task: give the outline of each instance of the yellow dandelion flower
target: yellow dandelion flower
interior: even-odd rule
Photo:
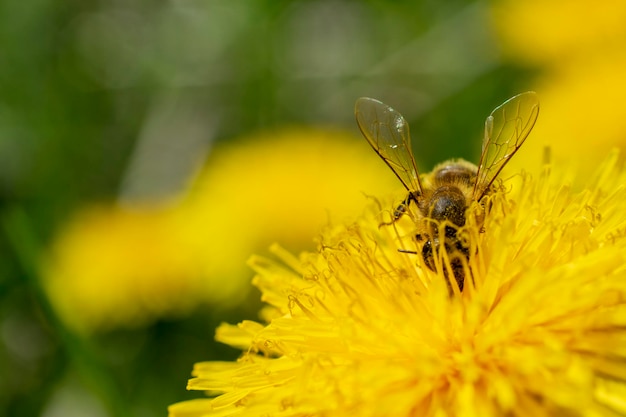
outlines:
[[[626,172],[618,166],[618,152],[614,152],[583,189],[574,189],[565,174],[547,168],[538,175],[520,174],[505,180],[503,189],[489,196],[489,210],[481,229],[474,215],[463,228],[473,241],[464,290],[450,296],[442,268],[435,272],[426,267],[421,256],[398,249],[417,250],[415,223],[405,216],[386,226],[394,207],[393,201],[372,201],[354,223],[330,225],[320,236],[318,250],[294,256],[277,246],[271,248],[276,260],[255,256],[249,262],[257,274],[254,281],[267,305],[262,322],[246,321],[236,325],[223,324],[217,329],[216,339],[244,351],[238,361],[197,363],[187,388],[205,391],[214,397],[173,404],[168,411],[172,417],[213,416],[528,416],[569,415],[606,416],[626,413],[626,186]]]
[[[623,116],[622,103],[626,90],[626,81],[623,75],[626,69],[626,2],[614,0],[601,2],[591,7],[585,0],[531,0],[527,1],[504,0],[492,3],[492,23],[500,43],[502,53],[515,62],[534,66],[537,76],[533,84],[534,88],[542,92],[542,106],[552,115],[538,123],[534,134],[536,139],[527,145],[526,155],[536,155],[549,144],[555,156],[555,163],[576,159],[576,155],[585,154],[585,160],[577,169],[589,173],[604,159],[604,150],[616,147],[626,151],[626,120]],[[512,163],[518,167],[527,166],[530,161],[518,158]]]
[[[291,128],[252,135],[232,145],[220,146],[212,153],[207,166],[188,190],[181,192],[177,202],[155,206],[138,205],[133,207],[110,204],[82,210],[71,218],[48,249],[41,264],[44,285],[54,307],[68,326],[83,332],[144,325],[158,318],[186,315],[201,303],[230,307],[242,302],[249,288],[245,259],[254,251],[278,239],[298,247],[308,246],[311,236],[328,216],[327,207],[337,207],[333,214],[339,218],[349,215],[364,193],[373,193],[389,187],[392,179],[386,175],[382,165],[363,170],[375,157],[367,148],[354,146],[355,134],[339,130],[316,128]]]
[[[576,60],[583,54],[590,61],[602,59],[602,55],[608,51],[622,50],[626,36],[626,27],[623,22],[626,18],[626,5],[621,0],[606,0],[591,8],[586,0],[529,0],[522,2],[511,0],[503,0],[492,4],[493,25],[499,35],[503,53],[528,63],[537,63],[560,66],[569,64],[570,59]]]

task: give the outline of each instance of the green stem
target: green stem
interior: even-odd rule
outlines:
[[[60,343],[83,380],[102,400],[111,415],[125,417],[130,415],[129,408],[112,373],[97,355],[87,339],[79,335],[66,326],[56,313],[43,288],[39,275],[38,266],[41,249],[32,229],[30,220],[24,211],[18,208],[14,208],[2,214],[1,223],[9,242],[15,253],[18,263],[21,267],[26,284],[33,294]]]

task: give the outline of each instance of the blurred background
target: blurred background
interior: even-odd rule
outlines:
[[[613,147],[625,147],[626,127],[622,101],[626,94],[626,4],[616,0],[592,5],[580,0],[476,1],[259,1],[239,0],[99,1],[1,0],[0,11],[0,416],[163,416],[170,403],[203,396],[184,389],[194,362],[235,359],[239,352],[212,341],[218,323],[254,319],[261,304],[245,260],[253,253],[266,254],[274,241],[293,252],[315,249],[314,239],[323,225],[348,220],[360,211],[370,196],[403,195],[400,184],[359,135],[353,116],[354,99],[363,95],[378,98],[400,111],[410,123],[417,163],[423,173],[436,163],[455,156],[477,161],[485,116],[505,99],[531,88],[539,93],[542,109],[535,131],[511,164],[534,172],[542,163],[545,146],[550,146],[552,163],[585,159],[579,170],[593,169]]]

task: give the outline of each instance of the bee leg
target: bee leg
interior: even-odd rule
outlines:
[[[406,198],[396,208],[393,213],[393,219],[389,222],[383,222],[379,224],[379,228],[383,226],[389,226],[393,224],[397,221],[406,213],[411,202],[417,203],[417,196],[420,195],[410,191]]]
[[[417,196],[415,192],[409,192],[407,196],[399,206],[395,209],[394,214],[394,221],[398,220],[401,216],[405,214],[411,202],[417,203]]]

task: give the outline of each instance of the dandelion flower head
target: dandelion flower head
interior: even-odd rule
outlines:
[[[187,388],[206,392],[214,397],[183,402],[170,406],[170,416],[390,416],[613,415],[626,412],[626,187],[626,173],[619,166],[615,151],[583,189],[574,190],[565,174],[546,167],[539,175],[519,174],[504,180],[502,190],[490,195],[490,209],[481,228],[470,215],[465,229],[475,244],[468,262],[473,281],[450,297],[444,274],[427,269],[421,256],[398,250],[415,248],[414,223],[406,216],[389,225],[381,225],[381,219],[389,218],[393,202],[373,200],[354,223],[331,225],[319,236],[318,251],[294,256],[276,245],[272,249],[275,260],[256,256],[249,261],[257,274],[254,281],[267,305],[260,322],[245,321],[236,325],[223,324],[217,329],[216,339],[244,351],[236,362],[206,362],[196,364]]]

